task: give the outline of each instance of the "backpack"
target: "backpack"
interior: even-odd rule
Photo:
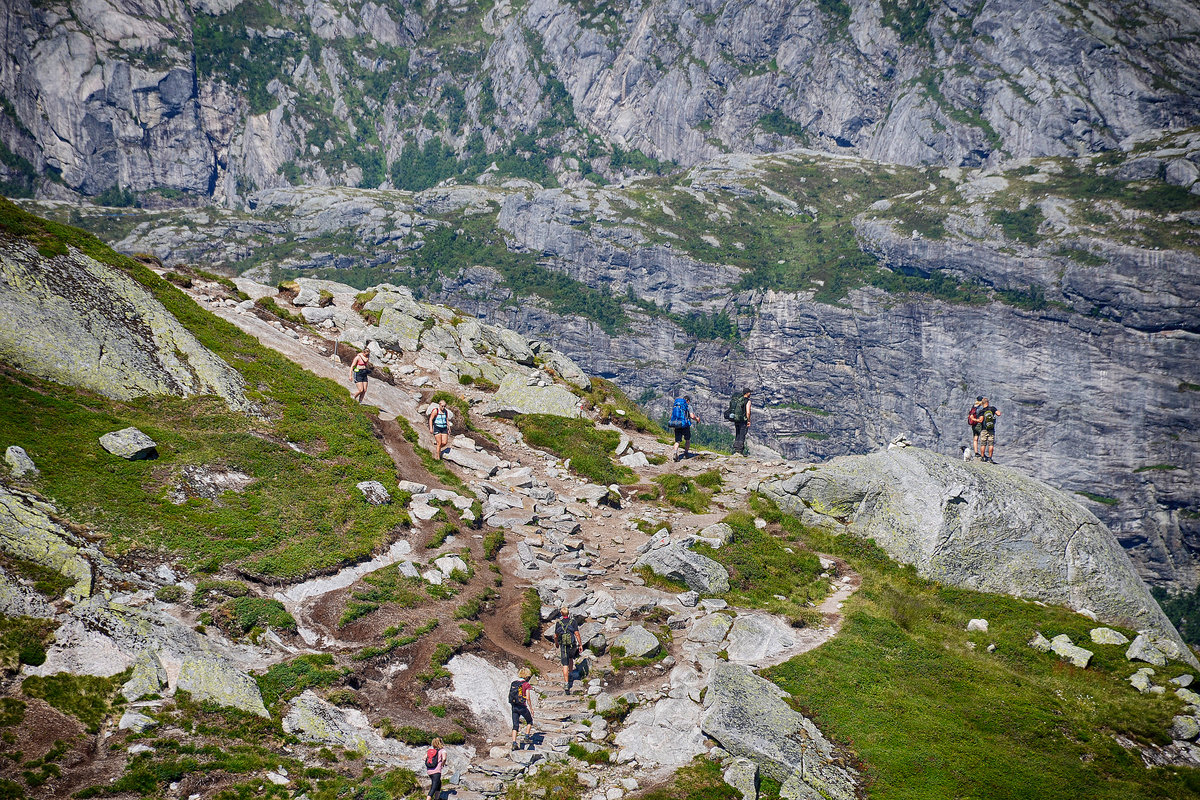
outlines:
[[[684,398],[677,398],[674,401],[670,418],[668,423],[668,427],[673,428],[680,428],[689,426],[687,402]]]
[[[990,431],[994,430],[996,417],[995,409],[990,406],[983,410],[982,419],[981,417],[985,429]]]
[[[726,420],[737,422],[742,422],[746,421],[746,409],[747,399],[742,394],[735,392],[731,397],[726,414]]]
[[[517,706],[525,705],[520,691],[524,682],[523,679],[518,679],[511,682],[508,697],[508,701],[510,705]]]
[[[436,769],[439,758],[439,751],[435,748],[431,747],[427,750],[427,754],[425,760],[425,768],[428,770]]]
[[[572,657],[576,656],[576,646],[575,637],[568,631],[566,623],[561,619],[556,622],[554,636],[562,654]]]
[[[973,405],[969,411],[967,417],[967,422],[968,426],[973,426],[977,424],[978,420],[976,416],[976,413],[978,409],[978,406]]]

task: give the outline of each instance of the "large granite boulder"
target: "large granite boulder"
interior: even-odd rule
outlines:
[[[728,571],[718,562],[691,550],[682,543],[677,542],[652,550],[639,557],[635,563],[635,567],[646,566],[657,575],[684,583],[691,589],[701,594],[722,594],[729,591]]]
[[[27,475],[37,476],[39,470],[23,448],[15,445],[7,447],[5,451],[4,460],[11,472],[12,477],[21,478]]]
[[[649,658],[661,651],[661,644],[655,635],[640,625],[633,625],[617,635],[613,642],[613,648],[622,648],[626,656],[633,658]]]
[[[787,704],[785,692],[743,666],[718,661],[712,671],[708,688],[703,701],[705,712],[701,725],[703,731],[734,756],[747,758],[757,764],[762,773],[783,784],[790,797],[825,797],[831,800],[855,800],[858,774],[841,765],[838,750],[810,721]]]
[[[844,456],[785,479],[764,483],[760,490],[787,511],[811,521],[874,540],[899,562],[914,565],[922,576],[969,589],[1007,594],[1092,611],[1104,618],[1147,632],[1155,644],[1171,657],[1200,665],[1151,595],[1113,534],[1091,513],[1066,494],[1016,470],[979,462],[964,462],[913,446],[858,456]]]
[[[651,704],[640,706],[630,713],[614,740],[619,749],[618,761],[626,761],[633,757],[641,764],[654,764],[673,767],[683,766],[705,750],[705,739],[700,729],[701,705],[686,697],[668,697]]]
[[[127,399],[148,395],[190,396],[215,393],[235,409],[250,409],[241,375],[207,348],[142,285],[123,272],[74,250],[52,258],[42,257],[32,244],[13,240],[0,253],[0,359],[27,372],[66,385],[81,386],[112,398]]]
[[[379,323],[377,327],[378,342],[407,351],[414,351],[418,349],[420,337],[424,326],[423,321],[393,308],[385,308],[380,315]]]
[[[99,437],[99,443],[108,453],[130,460],[145,460],[157,457],[157,443],[142,431],[134,427],[128,427],[123,429],[107,433]]]
[[[209,700],[221,706],[236,708],[263,717],[269,716],[262,699],[261,693],[255,680],[227,659],[210,653],[197,652],[184,658],[180,671],[177,688],[188,692],[197,700]]]
[[[516,372],[512,372],[505,375],[498,390],[484,408],[484,413],[488,415],[510,418],[520,414],[546,414],[565,417],[579,417],[579,399],[568,390],[559,385],[538,386],[538,379],[528,377]]]
[[[32,495],[15,489],[11,490],[0,484],[0,551],[51,569],[72,581],[63,597],[70,602],[79,602],[91,595],[93,583],[92,560],[108,564],[106,559],[55,521],[55,508]]]

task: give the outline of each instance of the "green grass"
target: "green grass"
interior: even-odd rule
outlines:
[[[655,477],[652,481],[660,487],[660,499],[664,503],[696,513],[702,513],[708,510],[713,493],[721,487],[722,481],[719,471],[711,470],[691,478],[673,472]]]
[[[323,688],[338,682],[344,675],[346,670],[335,667],[332,654],[302,654],[293,659],[272,666],[262,675],[255,677],[265,705],[271,708],[298,695],[308,688]]]
[[[601,423],[611,423],[623,428],[631,428],[636,431],[656,435],[665,435],[665,429],[646,415],[641,407],[630,399],[615,383],[605,379],[592,377],[590,389],[581,395],[599,412],[598,418]]]
[[[612,758],[611,752],[607,749],[601,748],[593,752],[588,750],[581,745],[575,742],[570,742],[567,753],[571,757],[588,764],[607,764],[611,762]]]
[[[540,615],[541,607],[540,597],[536,589],[530,588],[525,591],[523,598],[520,617],[523,634],[522,643],[527,646],[533,641],[541,626],[541,619]]]
[[[46,661],[46,646],[52,640],[53,632],[59,625],[54,621],[21,616],[15,617],[0,615],[0,667],[6,672],[16,671],[22,664],[34,666],[41,666]]]
[[[116,691],[129,677],[128,670],[110,678],[62,673],[45,677],[35,676],[27,677],[21,685],[22,692],[29,697],[40,698],[55,708],[80,720],[90,734],[99,731],[100,725],[112,709]]]
[[[723,781],[723,770],[720,763],[701,756],[690,764],[677,770],[666,784],[655,788],[638,796],[639,800],[741,800],[742,795]],[[768,800],[770,794],[766,792],[767,786],[763,785],[760,789],[759,797]],[[777,789],[774,797],[778,797]]]
[[[584,418],[566,418],[543,414],[517,415],[515,422],[529,446],[551,452],[563,459],[570,459],[572,471],[594,483],[602,485],[634,483],[638,478],[633,470],[614,461],[613,456],[620,439],[619,433],[611,430],[598,430],[592,421]]]
[[[393,505],[367,506],[353,487],[359,481],[392,477],[395,465],[373,434],[369,410],[351,402],[345,387],[312,375],[206,311],[138,262],[117,254],[83,231],[34,217],[0,199],[0,231],[31,240],[45,255],[62,254],[70,244],[138,281],[208,347],[244,375],[251,399],[263,407],[263,418],[232,412],[218,398],[148,398],[124,402],[38,380],[7,369],[0,373],[0,429],[11,431],[10,443],[24,446],[43,470],[35,485],[60,503],[64,514],[78,524],[90,524],[110,554],[165,549],[178,554],[186,567],[227,566],[264,579],[292,580],[369,555],[398,527],[407,523],[407,513]],[[189,464],[222,464],[250,474],[256,481],[240,493],[226,493],[219,503],[193,499],[177,507],[165,495],[182,467]],[[113,458],[93,444],[100,435],[133,424],[158,441],[160,457],[154,461],[130,462]],[[318,455],[312,456],[292,450],[287,441]]]
[[[1110,506],[1115,506],[1120,504],[1120,499],[1086,491],[1076,491],[1075,493],[1095,502]]]
[[[415,608],[428,601],[424,590],[426,584],[420,577],[410,578],[403,576],[399,571],[398,565],[392,565],[367,574],[363,579],[364,586],[353,591],[338,624],[344,626],[373,612],[384,605],[389,605],[402,608]]]
[[[74,585],[74,580],[54,570],[37,563],[6,554],[0,554],[0,565],[13,574],[19,576],[29,582],[34,590],[50,601],[62,598],[67,589]]]
[[[1132,472],[1137,473],[1151,471],[1174,471],[1180,469],[1177,465],[1167,464],[1156,464],[1152,465],[1147,465],[1136,468]]]
[[[279,600],[256,597],[242,597],[226,601],[213,615],[215,623],[225,632],[235,638],[248,634],[255,630],[272,629],[280,631],[295,632],[298,623]]]
[[[1139,742],[1165,744],[1171,719],[1182,703],[1171,695],[1140,695],[1125,681],[1132,670],[1121,647],[1091,644],[1088,631],[1097,624],[1069,611],[1012,598],[945,587],[919,578],[911,568],[897,566],[870,542],[808,529],[786,516],[785,528],[819,550],[843,557],[863,576],[863,587],[846,603],[844,628],[831,642],[764,673],[793,696],[793,704],[810,712],[826,734],[849,745],[868,771],[873,799],[1001,797],[1078,798],[1086,786],[1086,796],[1125,800],[1200,797],[1200,770],[1185,768],[1145,768],[1138,753],[1124,750],[1111,737],[1119,733]],[[1064,633],[1096,653],[1086,671],[1026,646],[1037,631],[1049,637]],[[970,618],[988,618],[989,634],[965,633]]]
[[[585,785],[580,782],[575,768],[565,764],[553,764],[539,770],[534,774],[508,787],[505,796],[506,800],[582,800]]]
[[[412,634],[401,636],[404,625],[394,626],[385,631],[385,640],[382,645],[365,647],[352,657],[356,661],[364,661],[380,655],[385,655],[398,648],[407,646],[416,642],[422,637],[438,627],[439,622],[436,618],[428,620],[416,629]]]
[[[734,530],[730,543],[716,549],[700,544],[695,547],[696,551],[721,563],[729,571],[730,591],[726,598],[730,603],[741,607],[764,608],[793,619],[794,623],[805,620],[803,613],[809,602],[822,600],[828,593],[828,580],[819,577],[823,570],[816,555],[793,539],[789,542],[754,526],[754,515],[740,511],[727,515],[723,521]],[[760,504],[755,510],[768,515],[770,508]],[[781,602],[776,595],[787,598]]]

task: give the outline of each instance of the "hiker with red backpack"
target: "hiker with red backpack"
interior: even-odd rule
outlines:
[[[983,397],[977,416],[981,424],[980,438],[979,457],[986,463],[995,463],[993,459],[995,440],[994,436],[995,424],[1001,413],[996,407],[991,406],[988,397]]]
[[[674,442],[672,460],[676,462],[680,460],[679,453],[679,447],[681,440],[684,444],[683,459],[689,458],[691,431],[692,423],[699,421],[690,404],[690,396],[686,395],[674,400],[671,415],[667,425],[674,430]]]
[[[434,738],[426,754],[425,765],[431,784],[428,796],[431,800],[441,800],[441,785],[442,775],[446,762],[446,753],[443,740],[439,738]]]
[[[530,741],[533,734],[533,717],[531,709],[530,695],[531,687],[529,680],[533,672],[526,666],[520,670],[517,679],[511,681],[508,698],[511,710],[512,730],[512,751],[518,750],[517,736],[522,718],[527,722],[525,739]]]

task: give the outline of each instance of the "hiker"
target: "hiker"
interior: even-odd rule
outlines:
[[[518,671],[518,679],[511,681],[508,698],[511,708],[512,730],[512,751],[518,750],[517,737],[522,717],[526,720],[527,725],[525,739],[529,740],[533,734],[533,718],[530,701],[530,692],[531,686],[529,682],[532,672],[527,666]]]
[[[445,400],[440,400],[437,405],[430,406],[428,417],[428,425],[430,433],[434,435],[435,441],[435,460],[440,460],[445,449],[449,448],[449,437],[450,415]]]
[[[690,404],[690,396],[686,395],[674,400],[672,411],[668,424],[674,431],[673,461],[679,461],[679,446],[682,439],[684,444],[683,459],[690,458],[690,444],[692,423],[699,421]]]
[[[352,395],[356,402],[362,404],[368,387],[368,376],[373,365],[370,361],[370,352],[365,346],[354,358],[350,366],[351,376],[351,381],[355,386],[355,390]]]
[[[571,695],[572,673],[574,665],[574,658],[582,648],[582,644],[577,622],[571,617],[568,607],[562,606],[560,619],[556,621],[554,633],[554,640],[559,649],[565,686],[564,695]]]
[[[428,796],[431,800],[440,800],[442,776],[446,761],[446,753],[443,740],[439,738],[434,738],[426,754],[425,765],[431,784]]]
[[[982,458],[979,448],[979,440],[982,429],[982,422],[978,416],[979,409],[984,398],[982,396],[978,396],[968,413],[967,419],[967,423],[973,434],[973,449],[975,458]]]
[[[979,438],[981,459],[986,463],[995,463],[993,459],[994,445],[994,432],[996,420],[1001,413],[996,407],[990,405],[989,399],[984,397],[981,402],[980,410],[977,414],[981,424],[981,430]]]
[[[746,445],[746,437],[751,418],[751,404],[750,397],[752,390],[748,388],[743,388],[740,393],[733,393],[726,414],[726,418],[734,423],[735,429],[735,439],[733,447],[734,454],[748,455],[748,449]]]

